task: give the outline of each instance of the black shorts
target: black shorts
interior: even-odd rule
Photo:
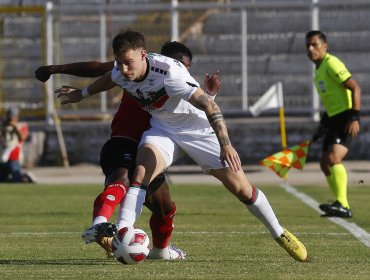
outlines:
[[[350,110],[348,110],[328,118],[327,123],[327,131],[324,137],[322,151],[326,153],[333,144],[339,144],[344,146],[348,148],[353,138],[345,131],[347,124],[350,120]]]
[[[131,177],[132,173],[135,168],[135,160],[137,152],[138,144],[134,141],[127,138],[119,137],[112,137],[104,144],[101,150],[100,157],[100,165],[102,169],[105,176],[107,177],[111,175],[113,171],[119,168],[125,168],[129,170],[129,177]]]
[[[134,141],[127,138],[121,137],[112,137],[104,144],[101,150],[100,157],[100,165],[105,176],[108,177],[118,168],[123,168],[127,169],[129,174],[130,179],[135,168],[135,160],[137,152],[138,144]],[[147,195],[149,195],[159,188],[161,184],[165,181],[165,177],[164,172],[155,177],[148,187]]]

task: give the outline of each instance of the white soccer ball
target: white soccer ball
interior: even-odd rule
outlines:
[[[137,264],[144,261],[147,257],[149,253],[148,244],[149,246],[149,238],[147,234],[143,230],[132,227],[126,227],[119,230],[117,234],[113,239],[112,245],[113,253],[114,257],[119,261],[124,264]]]

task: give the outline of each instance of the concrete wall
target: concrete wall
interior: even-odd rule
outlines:
[[[244,164],[257,164],[260,160],[269,155],[277,152],[281,149],[280,126],[278,120],[273,118],[258,118],[254,119],[248,118],[241,119],[227,119],[230,136],[233,144],[238,151]],[[85,162],[99,164],[99,156],[100,150],[104,143],[109,138],[110,132],[110,122],[76,122],[63,122],[62,126],[69,159],[71,165]],[[30,122],[30,137],[25,144],[24,150],[25,154],[25,164],[29,166],[41,165],[46,166],[62,165],[62,161],[57,136],[54,127],[45,127],[43,123],[34,124]],[[288,147],[297,144],[306,140],[310,140],[317,124],[308,118],[287,118],[286,123],[287,139]],[[362,118],[361,136],[352,143],[350,152],[347,157],[347,160],[366,160],[370,159],[370,149],[368,148],[370,141],[370,120]],[[311,146],[308,158],[308,161],[318,161],[321,149],[321,142]],[[192,163],[190,159],[184,158],[177,164]]]

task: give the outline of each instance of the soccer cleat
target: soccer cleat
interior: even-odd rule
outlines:
[[[351,218],[352,217],[352,213],[350,209],[343,206],[339,201],[336,201],[332,204],[323,204],[319,205],[319,208],[326,213],[324,216],[333,217]]]
[[[96,241],[106,252],[108,258],[113,258],[114,256],[113,257],[112,247],[112,243],[113,237],[98,237],[97,236]]]
[[[186,253],[180,249],[172,245],[168,245],[166,248],[160,249],[153,247],[150,251],[147,257],[147,259],[155,259],[170,260],[174,260],[185,259]]]
[[[279,237],[275,239],[277,243],[281,246],[288,252],[290,256],[294,258],[295,260],[303,262],[307,260],[307,251],[304,245],[291,233],[287,230],[285,228],[283,234]]]
[[[83,233],[82,237],[86,244],[96,241],[98,237],[112,237],[116,235],[117,233],[117,228],[115,224],[110,223],[106,222],[107,223],[103,223],[97,224],[93,226],[88,229]]]

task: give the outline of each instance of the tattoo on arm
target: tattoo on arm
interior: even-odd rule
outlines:
[[[208,95],[204,94],[201,94],[197,99],[197,107],[202,110],[206,112],[207,117],[211,126],[215,132],[221,146],[225,146],[230,144],[230,140],[228,136],[227,128],[222,114],[219,107]]]
[[[227,129],[224,119],[220,111],[216,112],[207,116],[210,123],[210,124],[214,130],[217,137],[219,141],[221,146],[225,146],[230,144],[230,140],[228,136]]]
[[[197,107],[202,110],[205,110],[209,104],[209,99],[207,95],[203,94],[202,95],[201,94],[197,100],[196,99],[197,103]]]

